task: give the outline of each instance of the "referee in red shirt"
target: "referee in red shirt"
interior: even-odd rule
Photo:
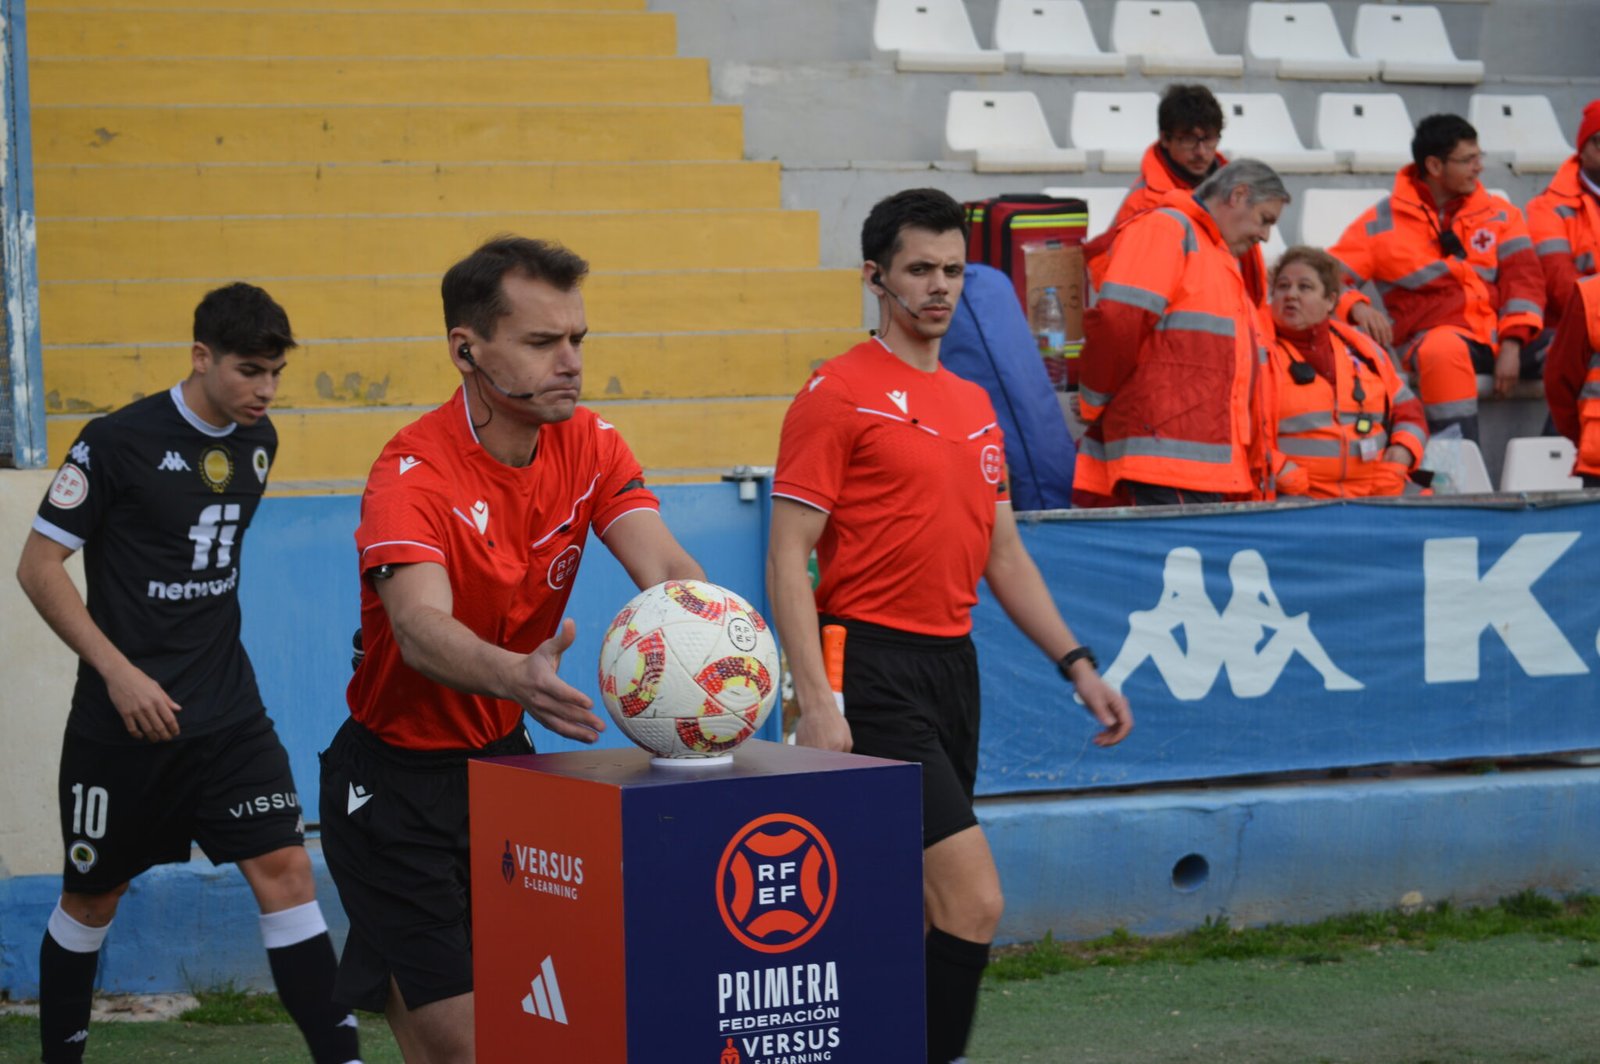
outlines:
[[[445,1064],[475,1059],[466,764],[471,755],[530,752],[524,712],[555,733],[590,743],[604,727],[590,700],[556,673],[576,629],[563,615],[591,529],[642,588],[670,579],[704,579],[703,571],[667,530],[635,457],[612,425],[578,404],[587,322],[579,286],[588,269],[585,261],[560,245],[508,236],[487,243],[447,271],[442,286],[449,354],[463,384],[448,402],[400,431],[384,448],[369,474],[356,537],[360,560],[363,658],[346,692],[351,715],[322,757],[323,850],[351,924],[334,989],[336,1001],[385,1013],[406,1060]]]
[[[1103,729],[1093,740],[1104,747],[1122,741],[1133,725],[1127,700],[1099,677],[1093,655],[1071,634],[1018,533],[1005,485],[1003,436],[985,391],[942,368],[938,353],[963,287],[967,230],[963,208],[940,190],[904,190],[876,204],[862,228],[863,280],[879,302],[880,327],[875,337],[820,366],[797,395],[783,423],[776,476],[767,575],[777,626],[795,683],[801,744],[921,763],[923,771],[928,1060],[942,1064],[962,1057],[975,1009],[978,987],[1004,904],[998,873],[972,804],[979,740],[979,675],[969,624],[980,576],[1021,631],[1055,661]],[[843,693],[848,717],[838,712],[822,661],[820,624],[840,623],[848,630]],[[822,580],[813,596],[807,562],[815,548]]]

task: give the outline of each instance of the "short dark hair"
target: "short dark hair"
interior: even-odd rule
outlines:
[[[205,344],[215,355],[263,356],[275,359],[297,346],[286,312],[269,294],[259,287],[243,282],[235,282],[208,292],[194,310],[193,337],[195,343]]]
[[[505,234],[491,239],[449,269],[444,275],[441,286],[446,330],[466,325],[485,340],[493,338],[499,319],[509,312],[501,281],[508,273],[515,272],[529,279],[544,282],[565,293],[579,286],[590,268],[585,260],[559,243]]]
[[[1420,175],[1425,171],[1425,161],[1429,158],[1447,158],[1459,143],[1466,141],[1476,143],[1478,139],[1478,131],[1465,119],[1455,114],[1434,114],[1426,117],[1419,122],[1415,130],[1411,146],[1412,158]]]
[[[965,244],[969,231],[966,213],[963,207],[941,189],[919,188],[902,191],[876,202],[863,224],[861,239],[863,260],[873,262],[886,269],[903,244],[900,233],[907,228],[919,228],[938,234],[959,230]]]
[[[1158,106],[1158,133],[1164,135],[1175,135],[1195,129],[1220,133],[1224,126],[1224,114],[1218,101],[1209,89],[1199,84],[1174,84],[1167,87]]]

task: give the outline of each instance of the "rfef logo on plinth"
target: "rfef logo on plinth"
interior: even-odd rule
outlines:
[[[740,828],[722,854],[716,877],[718,908],[726,928],[739,942],[759,952],[780,953],[795,949],[813,937],[827,921],[837,895],[838,871],[832,848],[822,833],[810,822],[796,815],[779,813],[759,817]]]

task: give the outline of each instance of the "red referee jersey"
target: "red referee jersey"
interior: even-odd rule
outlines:
[[[823,364],[796,396],[783,425],[773,492],[829,513],[829,519],[817,546],[821,579],[815,598],[820,612],[928,635],[956,636],[968,633],[978,583],[987,563],[997,503],[1008,501],[1004,472],[1004,439],[986,392],[942,367],[930,374],[909,366],[874,338]]]
[[[591,526],[599,536],[624,513],[659,508],[631,451],[612,426],[581,405],[570,420],[541,427],[535,458],[525,469],[505,466],[480,447],[460,391],[449,402],[401,430],[385,447],[369,473],[356,540],[360,556],[362,629],[366,655],[347,688],[347,701],[354,718],[389,744],[410,749],[478,749],[510,733],[520,721],[523,709],[513,702],[457,691],[429,679],[403,663],[386,612],[366,575],[378,565],[430,562],[445,566],[451,581],[454,617],[487,642],[520,653],[530,652],[557,632]]]

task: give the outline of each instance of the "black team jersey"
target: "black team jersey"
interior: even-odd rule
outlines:
[[[206,424],[184,405],[179,385],[167,392],[149,396],[87,424],[71,448],[34,520],[33,529],[65,547],[83,550],[89,614],[108,638],[138,667],[154,679],[178,705],[179,739],[213,732],[263,710],[253,668],[242,645],[238,593],[243,537],[261,499],[277,446],[277,433],[266,417],[254,426],[232,425],[223,430]],[[97,670],[80,661],[68,726],[74,733],[103,742],[141,742],[128,734]]]

